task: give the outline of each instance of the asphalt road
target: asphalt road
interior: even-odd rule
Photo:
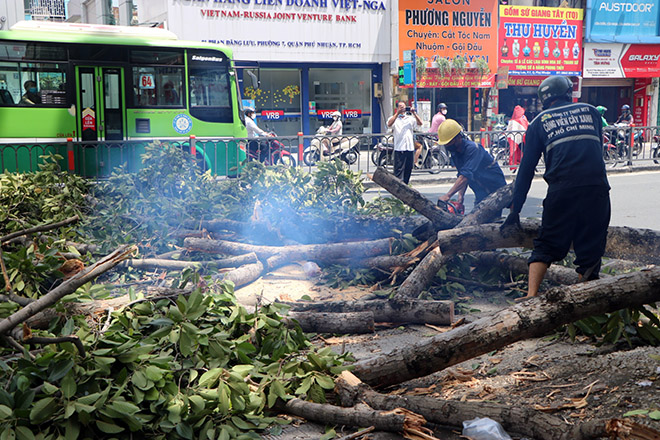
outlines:
[[[626,173],[608,174],[611,189],[612,217],[609,225],[660,230],[660,170],[656,171],[645,171]],[[542,211],[542,204],[547,188],[546,183],[540,178],[535,178],[533,182],[525,204],[521,213],[521,218],[540,218]],[[436,183],[420,181],[416,183],[414,179],[410,181],[415,188],[432,201],[437,201],[438,196],[444,193],[451,187],[451,183]],[[378,188],[368,189],[365,199],[370,200],[377,196],[390,196],[385,190]],[[471,211],[474,204],[474,195],[468,188],[465,198],[466,211]],[[508,215],[508,210],[504,210],[504,215]]]

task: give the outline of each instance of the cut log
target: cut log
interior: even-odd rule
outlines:
[[[255,263],[247,264],[222,274],[222,280],[232,281],[236,287],[246,285],[258,279],[264,272],[264,264],[258,260]]]
[[[271,269],[292,261],[311,260],[321,263],[334,262],[344,258],[357,259],[389,254],[391,245],[391,239],[314,245],[276,246],[258,246],[226,241],[188,238],[183,241],[186,248],[190,250],[229,255],[240,255],[253,252],[261,259],[267,259],[267,268]]]
[[[246,255],[222,259],[203,261],[194,261],[174,260],[150,258],[140,259],[132,259],[121,263],[125,266],[149,270],[157,269],[176,270],[182,270],[186,268],[192,268],[200,270],[206,267],[213,268],[221,268],[238,267],[247,264],[257,262],[256,254],[252,253]]]
[[[563,325],[591,316],[660,301],[660,267],[653,267],[641,271],[569,286],[554,288],[539,296],[468,324],[401,349],[356,363],[354,373],[365,382],[374,386],[388,386],[427,375],[523,339],[543,336]]]
[[[297,321],[304,332],[346,334],[361,334],[374,332],[374,314],[370,312],[333,313],[317,312],[295,312],[291,311],[285,319],[290,326],[292,320]]]
[[[296,312],[321,312],[334,313],[363,312],[367,311],[372,313],[375,322],[384,322],[418,324],[452,325],[454,317],[454,303],[450,301],[430,301],[397,298],[389,300],[347,301],[317,302],[305,301],[284,303],[292,308]]]
[[[446,211],[439,208],[418,191],[409,186],[382,167],[378,167],[371,179],[390,193],[397,198],[431,221],[438,230],[453,228],[461,221],[462,216],[451,214]]]
[[[390,410],[396,408],[405,408],[421,415],[429,422],[443,425],[459,427],[462,421],[482,417],[486,417],[498,422],[509,432],[513,432],[540,440],[585,440],[605,436],[607,420],[595,420],[571,426],[558,417],[543,413],[528,407],[514,407],[486,401],[473,402],[448,400],[425,396],[413,395],[394,395],[378,393],[363,383],[349,372],[344,371],[335,382],[335,389],[343,406],[353,406],[360,401],[377,410]]]

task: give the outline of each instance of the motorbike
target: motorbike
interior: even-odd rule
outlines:
[[[651,153],[652,157],[655,164],[659,164],[660,162],[660,134],[657,134],[653,136],[652,155]]]
[[[611,142],[610,135],[604,131],[603,136],[603,158],[606,163],[613,163],[613,166],[616,166],[617,162],[623,158],[622,153],[624,153],[623,149],[619,149],[616,145]]]
[[[247,157],[248,161],[259,161],[267,166],[281,164],[291,167],[296,167],[296,161],[291,152],[286,149],[285,145],[275,138],[277,135],[273,132],[269,132],[269,138],[249,141],[258,143],[258,149],[248,148],[247,151]]]
[[[616,139],[616,144],[622,149],[627,150],[629,147],[631,134],[629,130],[633,130],[633,140],[632,155],[636,156],[643,151],[643,130],[639,130],[632,129],[629,125],[620,123],[613,126],[617,128],[616,131],[617,134]]]
[[[306,165],[311,166],[315,165],[320,160],[322,156],[331,159],[339,158],[343,161],[350,165],[354,164],[358,159],[360,152],[359,148],[360,140],[357,136],[327,136],[327,127],[321,126],[316,132],[315,136],[311,141],[309,146],[303,151],[303,160]],[[333,142],[333,148],[332,153],[326,153],[323,143],[324,140],[329,143]]]
[[[440,145],[429,135],[420,133],[415,135],[415,142],[421,143],[422,147],[422,151],[417,161],[414,165],[414,169],[425,170],[432,174],[438,174],[442,168],[450,166],[450,159],[445,147]],[[375,163],[378,166],[383,166],[393,165],[394,160],[393,157],[394,148],[392,136],[388,136],[375,146],[374,152],[378,153],[378,158]]]

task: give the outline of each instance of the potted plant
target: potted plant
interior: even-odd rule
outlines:
[[[480,76],[486,75],[486,74],[490,73],[490,68],[485,58],[480,57],[476,59],[475,66]]]
[[[426,59],[420,56],[416,58],[416,73],[418,78],[424,77],[426,73],[427,63]]]
[[[466,69],[467,61],[465,57],[461,55],[457,55],[452,59],[451,64],[453,69],[460,73],[464,73]]]
[[[445,77],[451,70],[451,63],[447,58],[439,56],[436,56],[436,58],[435,62],[438,69],[441,77]]]

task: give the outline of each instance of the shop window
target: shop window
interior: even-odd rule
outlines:
[[[13,106],[62,107],[67,106],[66,83],[66,76],[65,65],[50,63],[21,63],[6,62],[0,64],[0,106]]]
[[[342,112],[343,134],[355,134],[370,133],[372,125],[371,108],[372,89],[371,76],[371,70],[367,69],[310,69],[309,76],[310,98],[310,115],[313,111],[318,115],[319,110],[338,110]],[[327,125],[331,120],[317,117],[311,117],[310,126],[312,132],[316,131],[320,125]],[[343,112],[346,110],[357,110],[357,112]]]
[[[185,105],[182,98],[183,84],[183,67],[153,67],[139,66],[132,68],[133,94],[133,105],[136,107],[176,107],[180,108]]]
[[[245,68],[243,78],[243,98],[253,103],[259,117],[258,124],[263,128],[282,136],[289,136],[294,135],[301,131],[300,71],[296,69],[261,69],[257,72],[253,71],[251,76]],[[257,88],[254,78],[258,75],[259,81]]]

